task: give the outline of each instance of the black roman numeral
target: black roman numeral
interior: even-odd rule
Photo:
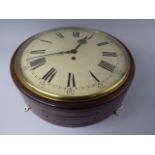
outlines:
[[[52,67],[42,78],[42,79],[46,81],[47,79],[47,82],[51,82],[57,72],[57,70],[56,69]]]
[[[46,59],[43,57],[38,59],[37,59],[30,62],[30,65],[32,69],[33,70],[45,64],[46,63]]]
[[[73,32],[73,36],[75,37],[79,37],[80,33],[81,32]]]
[[[89,72],[93,79],[94,79],[98,82],[100,82],[100,81],[90,70]]]
[[[31,54],[41,54],[45,53],[46,50],[34,50],[29,53]]]
[[[53,44],[52,43],[52,42],[47,40],[41,39],[40,41],[47,43]]]
[[[102,52],[102,55],[105,56],[113,57],[117,57],[117,54],[114,52]]]
[[[102,42],[97,44],[99,46],[101,46],[109,44],[108,42]]]
[[[115,68],[115,66],[114,65],[107,62],[103,60],[97,65],[111,72],[113,72]]]
[[[86,39],[89,40],[95,35],[93,34],[91,35]]]
[[[59,38],[63,39],[64,37],[62,33],[58,32],[56,34]]]
[[[68,77],[67,87],[76,87],[75,78],[75,77],[73,73],[70,73],[69,72]]]

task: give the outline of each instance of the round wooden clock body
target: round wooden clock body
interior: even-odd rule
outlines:
[[[122,100],[132,81],[135,69],[134,62],[131,54],[124,44],[117,39],[107,33],[95,30],[83,28],[70,27],[66,28],[60,28],[43,32],[33,36],[20,45],[14,54],[11,61],[11,74],[14,81],[26,101],[31,110],[41,118],[52,123],[65,126],[83,126],[97,122],[109,116],[121,106]]]

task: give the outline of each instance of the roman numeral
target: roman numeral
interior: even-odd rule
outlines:
[[[46,50],[34,50],[29,53],[31,54],[41,54],[45,53]]]
[[[102,42],[97,44],[99,46],[101,46],[109,44],[108,42]]]
[[[52,67],[42,78],[42,79],[46,81],[47,79],[47,82],[51,82],[57,72],[57,70],[56,69]]]
[[[100,82],[100,81],[90,70],[89,72],[93,79],[94,79],[98,82]]]
[[[73,32],[73,36],[75,37],[79,37],[80,33],[81,32]]]
[[[107,62],[103,60],[97,65],[111,72],[113,72],[115,68],[115,66],[114,65]]]
[[[117,54],[114,52],[102,52],[102,55],[105,56],[113,57],[117,57]]]
[[[68,77],[67,87],[76,87],[75,78],[75,77],[73,73],[70,73],[69,72]]]
[[[91,35],[86,39],[89,40],[95,35],[93,34]]]
[[[63,39],[64,37],[62,33],[58,32],[56,34],[59,38]]]
[[[39,40],[43,42],[52,44],[52,42],[47,40],[45,40],[41,39],[43,40]]]
[[[37,59],[30,62],[30,65],[32,69],[33,70],[45,64],[46,63],[46,59],[43,57],[38,59]]]

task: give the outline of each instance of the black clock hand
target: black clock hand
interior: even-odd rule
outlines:
[[[86,44],[87,43],[87,39],[88,37],[86,35],[85,37],[79,40],[78,41],[79,44],[77,45],[75,49],[78,49],[82,44]]]
[[[87,43],[87,39],[88,37],[86,35],[85,37],[77,41],[78,43],[78,44],[75,48],[71,50],[71,53],[75,53],[74,54],[78,52],[77,50],[82,44],[86,44]]]
[[[48,56],[56,55],[67,54],[71,53],[71,51],[60,51],[62,52],[51,53],[39,56],[29,58],[28,60],[35,59],[36,58],[40,58]]]

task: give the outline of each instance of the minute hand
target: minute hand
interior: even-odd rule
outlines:
[[[62,52],[51,53],[43,55],[30,58],[29,59],[29,60],[33,59],[38,58],[49,56],[55,55],[68,54],[72,52],[70,51],[60,51]]]

